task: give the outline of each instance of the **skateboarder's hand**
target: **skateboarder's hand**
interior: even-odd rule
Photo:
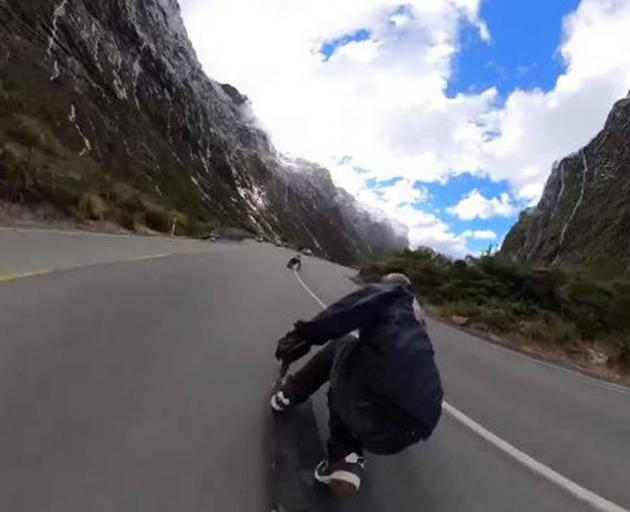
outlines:
[[[310,351],[310,343],[302,339],[298,338],[295,332],[290,332],[278,341],[275,356],[277,359],[289,364],[299,359],[305,355]]]

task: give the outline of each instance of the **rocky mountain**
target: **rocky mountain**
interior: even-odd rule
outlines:
[[[630,271],[630,95],[615,104],[602,130],[592,141],[579,151],[555,163],[547,182],[541,199],[537,206],[522,213],[519,220],[507,236],[500,254],[519,260],[541,262],[547,264],[569,264],[584,265],[613,273]]]
[[[372,217],[345,192],[335,186],[327,170],[308,162],[287,158],[277,152],[254,118],[249,100],[234,87],[211,80],[203,72],[187,35],[176,0],[0,0],[0,197],[29,204],[45,202],[70,215],[85,215],[121,223],[128,227],[146,225],[154,229],[195,235],[217,226],[238,226],[272,239],[281,238],[341,262],[348,263],[408,244],[406,230],[385,219]]]

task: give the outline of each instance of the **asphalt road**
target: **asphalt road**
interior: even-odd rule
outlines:
[[[278,367],[271,357],[275,341],[297,319],[314,315],[320,308],[284,266],[288,251],[259,244],[204,244],[157,239],[130,239],[130,247],[118,238],[76,235],[64,251],[68,235],[27,233],[28,243],[15,234],[10,239],[0,232],[0,268],[12,272],[90,265],[36,277],[0,283],[0,510],[15,511],[249,511],[270,510],[270,428],[267,397]],[[430,326],[450,403],[503,439],[587,489],[630,509],[630,392],[508,352],[435,322]],[[395,457],[369,457],[367,485],[356,499],[327,506],[325,510],[381,512],[388,511],[556,511],[593,510],[556,485],[504,454],[457,420],[446,414],[432,440]],[[348,269],[307,257],[301,276],[315,294],[328,303],[353,288]],[[325,436],[325,409],[322,395],[314,399],[314,409],[321,436]],[[183,253],[164,258],[118,262],[165,252]],[[25,255],[20,268],[20,243],[39,256]]]
[[[133,260],[151,256],[178,253],[204,252],[222,250],[226,244],[214,244],[201,241],[163,237],[120,235],[71,231],[50,231],[0,227],[0,279],[4,276],[11,276],[15,274],[64,269],[93,264]]]

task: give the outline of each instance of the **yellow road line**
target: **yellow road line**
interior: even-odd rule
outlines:
[[[158,253],[160,254],[149,255],[126,259],[82,264],[77,265],[66,268],[48,269],[26,272],[22,272],[7,274],[0,274],[0,283],[39,276],[55,272],[69,270],[115,263],[131,263],[165,258],[179,254],[181,253]]]
[[[162,254],[148,255],[129,259],[114,261],[117,262],[127,262],[144,261],[148,260],[159,259],[168,257],[179,254],[177,253],[160,253]]]
[[[0,275],[0,282],[5,282],[32,277],[40,276],[52,272],[52,269],[46,269],[42,270],[27,272],[8,274]]]
[[[28,272],[22,272],[7,274],[0,274],[0,283],[12,281],[26,278],[39,276],[55,272],[59,272],[95,266],[122,263],[129,263],[160,259],[178,255],[187,255],[203,253],[205,251],[193,251],[189,252],[185,252],[161,253],[117,260],[80,264],[65,268],[51,269],[46,269]]]

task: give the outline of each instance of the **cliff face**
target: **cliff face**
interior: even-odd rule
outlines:
[[[615,103],[602,131],[586,146],[579,151],[555,163],[541,199],[536,207],[522,213],[518,222],[508,234],[501,250],[502,255],[519,260],[540,262],[547,264],[576,264],[602,268],[608,271],[621,272],[630,270],[630,96]]]
[[[191,232],[195,226],[227,225],[241,226],[272,238],[281,237],[344,263],[407,245],[407,233],[385,220],[372,219],[347,194],[334,186],[328,171],[305,161],[288,159],[277,153],[266,134],[257,127],[248,99],[233,87],[210,80],[203,72],[189,41],[175,0],[113,0],[106,2],[79,0],[0,0],[0,197],[27,202],[48,201],[69,212],[83,204],[104,203],[100,209],[113,220],[125,224],[143,221],[160,226],[160,212],[165,211]]]

